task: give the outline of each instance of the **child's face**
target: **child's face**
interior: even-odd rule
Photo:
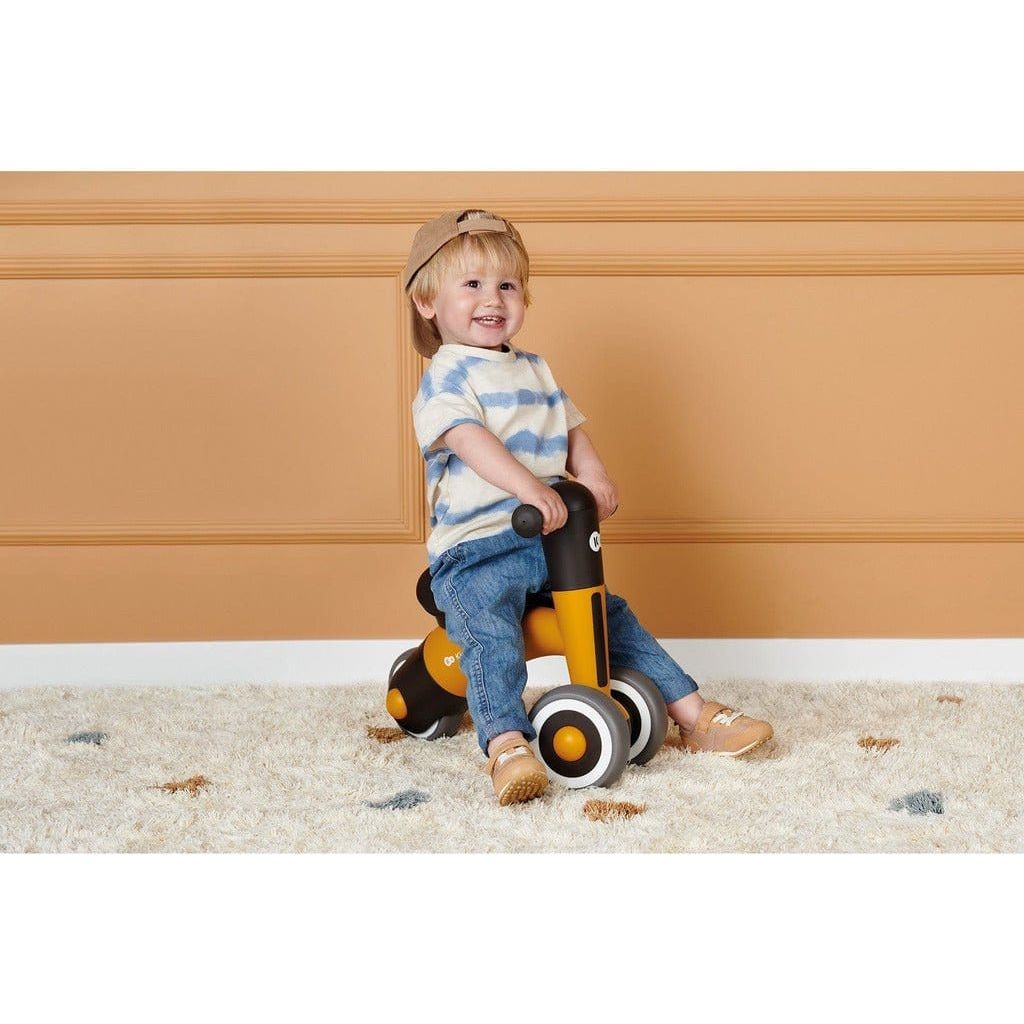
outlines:
[[[521,329],[525,314],[522,283],[516,278],[499,275],[496,270],[467,256],[465,273],[452,272],[446,278],[433,302],[416,302],[419,312],[428,319],[435,317],[443,342],[494,349],[498,349]]]

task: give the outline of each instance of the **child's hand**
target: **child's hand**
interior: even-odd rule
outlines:
[[[542,513],[543,519],[542,533],[546,535],[564,526],[567,520],[568,512],[563,500],[556,490],[535,479],[534,484],[525,488],[516,495],[520,502],[535,506]]]
[[[593,494],[597,502],[599,521],[609,517],[614,513],[618,506],[618,499],[617,488],[610,478],[604,473],[585,473],[584,475],[577,477],[577,481],[587,487]]]

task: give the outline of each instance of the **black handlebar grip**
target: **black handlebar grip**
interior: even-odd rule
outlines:
[[[525,538],[531,538],[540,534],[543,528],[543,515],[539,509],[529,504],[522,504],[515,509],[512,514],[512,526],[516,533]]]

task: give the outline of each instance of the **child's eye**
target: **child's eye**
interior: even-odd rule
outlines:
[[[512,282],[503,282],[501,286],[503,288],[507,287],[512,290],[515,290],[516,285]]]
[[[475,280],[470,280],[467,282],[467,286],[476,287],[479,283],[478,281],[474,279]]]

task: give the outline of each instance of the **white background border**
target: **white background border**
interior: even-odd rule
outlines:
[[[181,1],[173,5],[39,1],[4,5],[0,166],[8,170],[1022,170],[1020,8],[992,0],[738,3],[571,2],[342,4]],[[635,1024],[667,1015],[719,1020],[737,1005],[756,1018],[814,1021],[1002,1019],[1014,1010],[1015,924],[1023,917],[1018,857],[676,857],[600,857],[0,858],[5,904],[2,938],[7,1018],[112,1021],[390,1019],[430,1006],[447,1023],[596,1018]],[[537,954],[504,988],[492,983],[504,949]],[[20,798],[9,772],[0,781],[3,799]]]

